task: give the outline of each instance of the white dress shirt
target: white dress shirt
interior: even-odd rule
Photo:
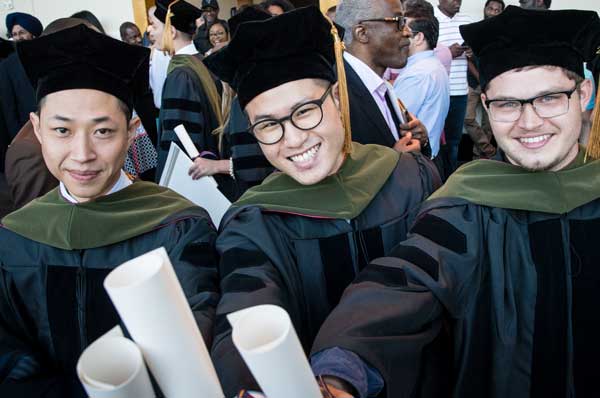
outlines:
[[[365,63],[348,52],[344,52],[344,58],[360,78],[375,101],[383,116],[396,141],[399,139],[398,130],[392,116],[391,111],[387,105],[385,98],[386,93],[388,92],[393,103],[396,99],[393,90],[389,90],[385,80],[379,76],[367,65]]]

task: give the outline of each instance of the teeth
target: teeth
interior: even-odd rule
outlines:
[[[522,138],[518,139],[520,140],[520,142],[529,144],[534,143],[538,143],[546,140],[550,138],[550,135],[542,135],[542,136]]]
[[[305,152],[301,154],[292,156],[289,158],[294,162],[304,162],[309,160],[313,158],[320,148],[320,144],[311,148]]]

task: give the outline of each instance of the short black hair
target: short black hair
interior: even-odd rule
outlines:
[[[504,10],[506,6],[503,0],[487,0],[484,6],[484,8],[488,6],[491,2],[496,2],[501,4],[502,6],[502,10]],[[547,0],[550,1],[551,3],[551,0]]]
[[[71,18],[77,18],[82,19],[87,21],[96,27],[101,33],[105,34],[105,31],[102,25],[98,19],[94,14],[87,10],[82,10],[71,15]]]
[[[433,19],[425,18],[417,18],[411,21],[409,25],[410,29],[415,33],[419,32],[423,33],[425,39],[428,45],[430,50],[432,50],[436,48],[439,36],[439,23],[437,18],[433,17]]]
[[[544,4],[547,9],[549,9],[551,6],[552,0],[544,0]]]
[[[119,29],[120,35],[122,40],[124,40],[127,33],[126,30],[129,29],[136,29],[141,32],[137,25],[131,22],[127,21],[127,22],[122,23]]]
[[[405,12],[403,16],[417,19],[418,18],[434,19],[434,9],[431,3],[425,0],[405,0],[404,3]]]
[[[290,1],[286,0],[266,0],[262,5],[265,11],[266,10],[271,6],[279,6],[284,12],[288,12],[295,9],[295,7]]]

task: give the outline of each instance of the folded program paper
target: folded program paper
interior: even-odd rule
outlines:
[[[219,191],[217,182],[212,176],[206,176],[194,181],[188,172],[192,164],[191,160],[175,143],[171,143],[171,145],[163,173],[161,177],[159,185],[169,188],[206,210],[209,214],[214,224],[218,227],[225,212],[229,209],[231,202]]]
[[[322,398],[321,393],[288,314],[283,308],[273,305],[260,305],[242,310],[228,315],[228,319],[232,327],[232,340],[267,398]]]
[[[140,349],[130,340],[124,337],[118,326],[96,340],[96,341],[84,350],[77,364],[77,374],[88,396],[95,398],[118,398],[127,397],[154,398],[155,396],[150,380]]]
[[[165,249],[159,248],[127,262],[113,270],[105,279],[104,286],[133,339],[140,348],[149,368],[165,396],[169,398],[223,398],[224,396],[213,365],[187,300],[177,278]]]

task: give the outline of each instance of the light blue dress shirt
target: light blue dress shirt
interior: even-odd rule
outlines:
[[[394,83],[394,91],[397,97],[401,99],[409,111],[415,115],[427,128],[433,157],[438,154],[440,146],[440,139],[450,104],[449,79],[446,70],[432,51],[424,51],[410,56],[405,67],[399,70],[399,74]]]

